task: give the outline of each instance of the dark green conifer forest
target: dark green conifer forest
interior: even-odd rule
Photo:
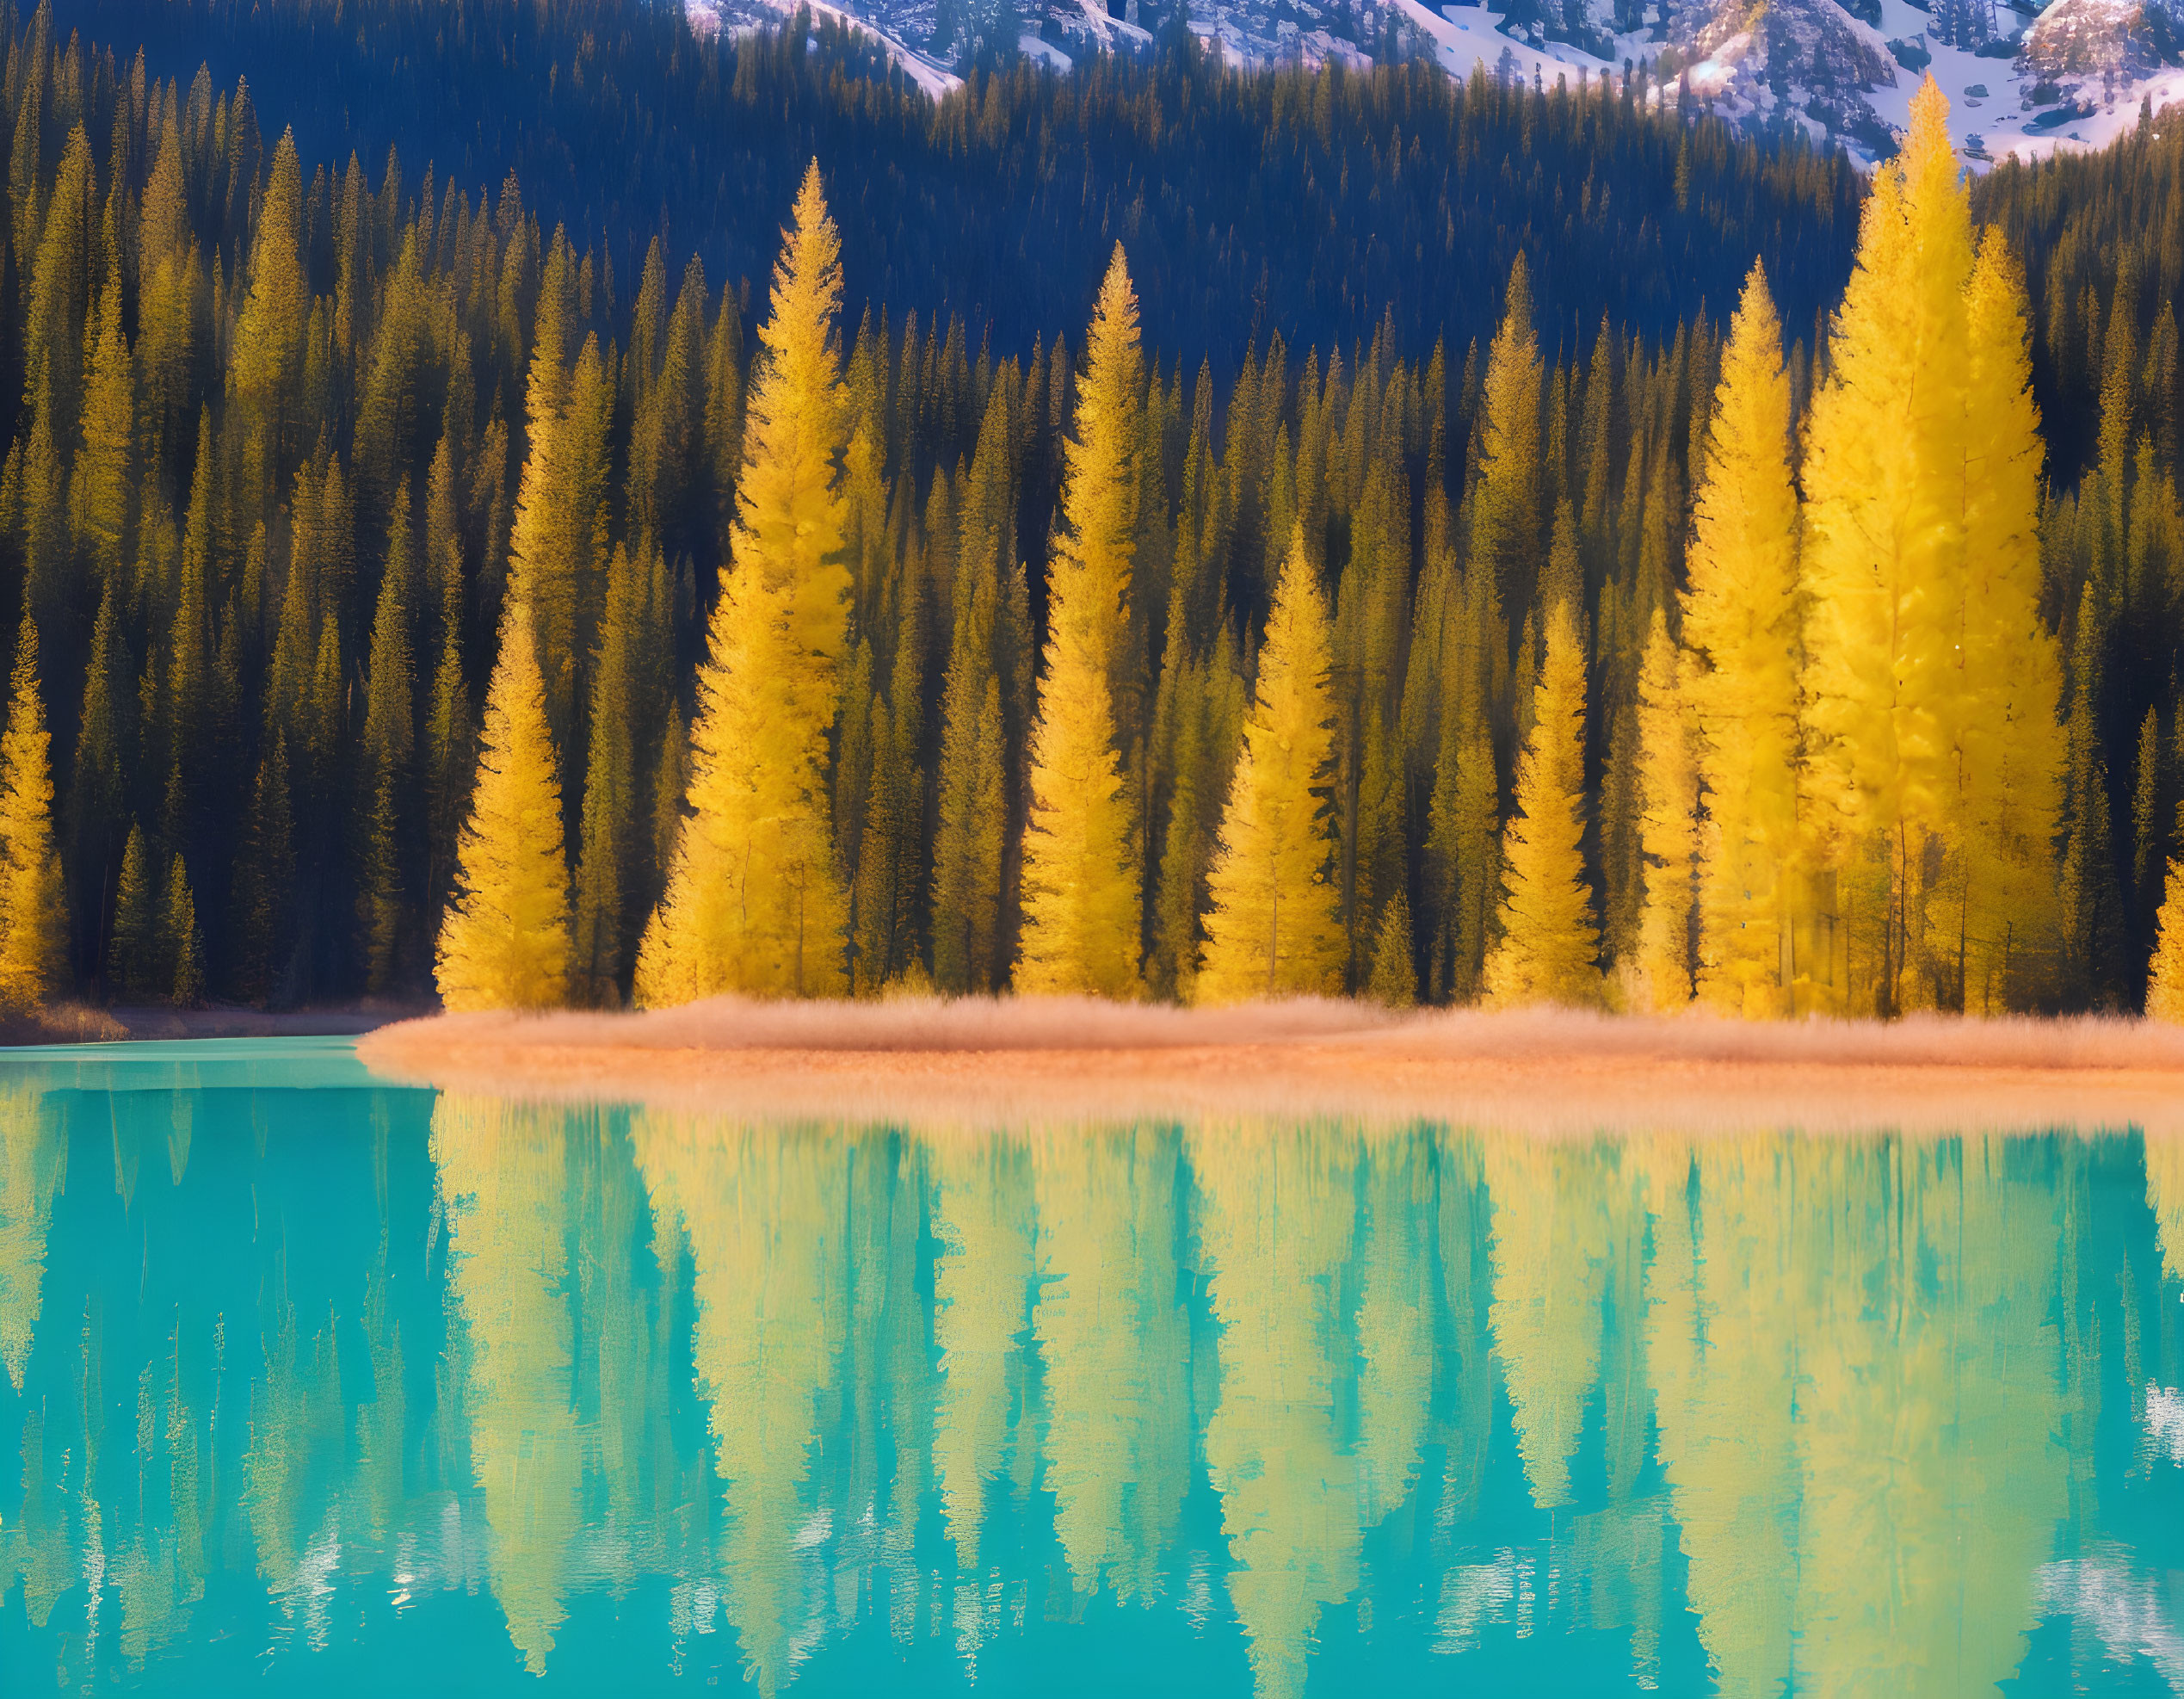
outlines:
[[[1135,566],[1120,709],[1148,992],[1187,996],[1263,627],[1293,536],[1325,595],[1334,652],[1334,827],[1343,986],[1391,1002],[1476,996],[1494,940],[1501,856],[1554,609],[1574,606],[1583,665],[1583,860],[1604,967],[1636,958],[1644,874],[1641,672],[1657,615],[1675,621],[1730,313],[1755,260],[1781,312],[1792,417],[1801,421],[1851,261],[1866,186],[1842,158],[1647,107],[1637,88],[1455,86],[1432,69],[1237,71],[1171,31],[1146,58],[985,73],[936,104],[830,27],[704,43],[670,11],[592,3],[49,3],[8,20],[0,102],[8,183],[0,256],[0,592],[34,627],[68,930],[62,983],[90,998],[299,1002],[429,991],[515,554],[532,564],[546,719],[558,753],[579,997],[624,1002],[682,818],[698,667],[729,555],[759,318],[798,181],[816,157],[841,240],[849,450],[842,470],[851,613],[828,783],[851,988],[1002,989],[1015,955],[1026,772],[1053,528],[1094,293],[1120,242],[1141,304],[1144,361],[1133,398]],[[1971,200],[2023,267],[2044,442],[2041,612],[2065,656],[2064,908],[2038,1006],[2139,1007],[2184,786],[2178,714],[2184,599],[2175,314],[2184,287],[2184,128],[2146,125],[2103,155],[1987,176]],[[948,893],[984,879],[1009,893],[996,930],[967,924]]]

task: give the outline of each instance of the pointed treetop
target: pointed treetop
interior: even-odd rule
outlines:
[[[40,678],[40,644],[38,630],[27,599],[22,615],[9,681],[9,700],[5,708],[4,730],[18,737],[43,738],[46,734]],[[7,782],[8,775],[0,771],[0,785]]]
[[[1948,99],[1929,71],[1909,103],[1909,123],[1900,159],[1905,182],[1915,184],[1938,163],[1944,163],[1952,177],[1956,169],[1947,133]]]
[[[1505,297],[1504,326],[1518,326],[1521,332],[1528,333],[1532,328],[1533,308],[1527,259],[1521,250],[1513,261]]]
[[[824,199],[824,180],[816,154],[808,161],[806,171],[801,180],[793,213],[794,224],[800,230],[812,229],[827,221],[829,217]]]
[[[827,368],[824,386],[830,392],[838,387],[839,357],[835,318],[840,309],[842,286],[839,232],[828,211],[816,157],[804,176],[775,264],[771,293],[771,311],[760,329],[761,340],[775,361],[787,363],[791,384],[818,380],[802,378],[802,361],[817,359]]]
[[[1110,361],[1119,356],[1130,364],[1126,368],[1134,378],[1138,340],[1138,307],[1122,243],[1117,241],[1097,295],[1087,339],[1085,365],[1087,373],[1106,370]]]
[[[1780,340],[1780,320],[1765,275],[1763,260],[1755,259],[1748,273],[1741,299],[1731,320],[1731,344],[1772,350],[1779,361]]]

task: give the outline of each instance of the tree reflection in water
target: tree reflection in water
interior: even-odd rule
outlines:
[[[2162,1572],[2184,1563],[2177,1288],[2184,1259],[2184,1142],[2133,1135],[1848,1140],[1643,1133],[1555,1143],[1434,1126],[1236,1123],[940,1131],[773,1125],[373,1089],[115,1090],[36,1077],[0,1087],[0,1423],[22,1462],[0,1491],[0,1665],[191,1692],[266,1654],[286,1679],[388,1684],[435,1672],[639,1691],[696,1670],[734,1670],[764,1693],[1040,1684],[1288,1696],[1473,1668],[1484,1680],[1749,1693],[1960,1695],[2158,1672],[2177,1636]]]

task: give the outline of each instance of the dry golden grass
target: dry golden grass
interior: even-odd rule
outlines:
[[[0,1047],[112,1041],[129,1037],[128,1028],[107,1011],[79,1003],[68,1002],[53,1004],[32,1014],[0,1018]]]
[[[2184,1029],[2099,1017],[1749,1024],[1698,1016],[1650,1020],[1551,1010],[1391,1014],[1348,1002],[1299,1000],[1223,1010],[1184,1010],[1068,998],[887,1000],[875,1003],[762,1004],[727,998],[647,1015],[446,1016],[384,1028],[360,1041],[367,1063],[399,1080],[534,1099],[636,1102],[752,1118],[961,1127],[1058,1125],[1241,1116],[1427,1119],[1562,1135],[1641,1129],[1949,1132],[2184,1126]]]

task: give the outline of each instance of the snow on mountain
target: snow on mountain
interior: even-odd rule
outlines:
[[[821,0],[799,0],[814,15],[836,18],[873,40],[917,85],[935,100],[961,85],[961,78],[942,64],[907,45],[887,28],[886,6],[863,5],[854,10]],[[684,0],[684,11],[696,34],[709,34],[719,30],[747,30],[779,19],[797,9],[794,5],[772,5],[765,0]]]
[[[1482,67],[1489,77],[1545,87],[1645,68],[1649,97],[1667,104],[1686,100],[1755,131],[1799,127],[1817,141],[1837,141],[1865,164],[1891,151],[1920,80],[1930,71],[1952,101],[1952,127],[1968,164],[2101,145],[2138,122],[2141,102],[2184,104],[2184,0],[2055,0],[2035,16],[2033,0],[1494,0],[1494,5],[1430,4],[1428,0],[1188,0],[1189,28],[1232,60],[1367,67],[1383,57],[1428,58],[1459,80]],[[1060,71],[1087,50],[1140,50],[1176,0],[1015,0],[1021,51]],[[843,18],[866,32],[935,98],[960,82],[949,68],[971,0],[810,0],[813,9]],[[683,0],[700,28],[744,28],[789,13],[797,0]]]

